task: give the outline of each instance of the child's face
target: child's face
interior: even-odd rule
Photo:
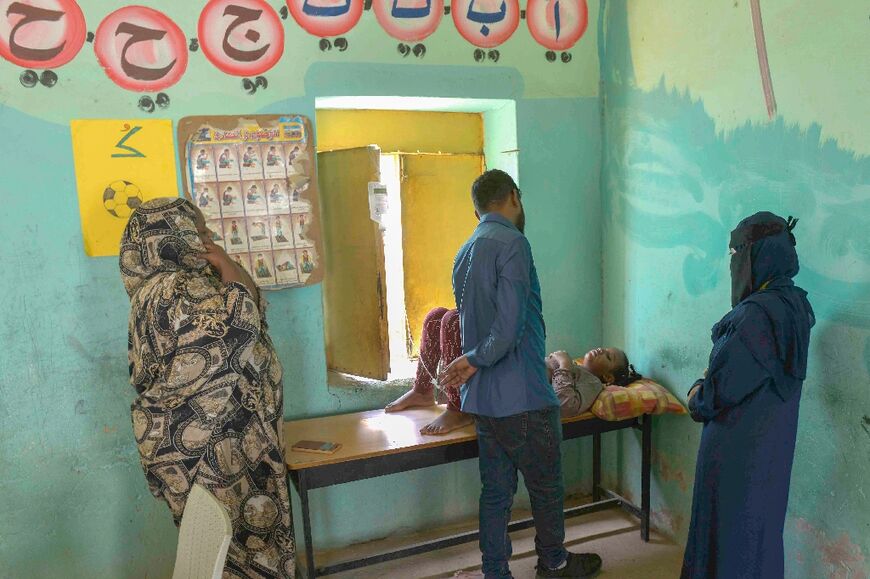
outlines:
[[[593,374],[606,383],[612,382],[616,369],[624,367],[626,363],[626,357],[623,351],[616,348],[597,348],[588,352],[584,357],[583,362],[583,366]]]

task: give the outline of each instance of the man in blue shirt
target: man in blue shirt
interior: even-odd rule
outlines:
[[[564,546],[564,493],[560,448],[562,436],[558,399],[548,381],[545,363],[545,334],[540,287],[528,240],[524,235],[525,216],[519,190],[510,175],[496,169],[483,173],[472,186],[472,197],[479,225],[455,258],[453,277],[454,293],[460,317],[463,355],[445,368],[440,381],[444,388],[461,388],[463,412],[475,415],[480,457],[479,464],[482,486],[479,511],[482,560],[486,579],[511,579],[509,562],[512,552],[507,528],[518,480],[517,471],[522,472],[531,501],[536,530],[537,577],[587,578],[596,574],[602,565],[599,555],[568,553]]]

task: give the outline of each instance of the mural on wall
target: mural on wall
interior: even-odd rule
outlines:
[[[121,88],[137,92],[155,92],[164,90],[178,82],[186,70],[188,61],[188,53],[184,33],[168,16],[156,10],[140,6],[128,6],[111,13],[99,24],[94,39],[94,51],[99,62],[110,79]],[[147,112],[153,112],[156,104],[162,108],[169,106],[169,97],[161,91],[154,100],[147,96],[140,98],[139,107]]]
[[[214,66],[226,74],[243,77],[242,88],[251,95],[259,89],[268,87],[268,82],[263,75],[278,63],[284,51],[284,30],[278,13],[263,0],[211,0],[201,12],[198,24],[198,43],[206,57]]]
[[[425,39],[435,32],[441,21],[444,13],[444,0],[374,0],[373,7],[377,19],[382,28],[392,37],[401,41],[398,47],[398,52],[404,56],[411,54],[419,58],[425,57],[426,49],[425,45],[419,42]],[[417,42],[413,48],[406,43]]]
[[[149,198],[178,196],[171,120],[75,120],[70,123],[84,248],[88,257],[118,255],[121,235],[133,210]]]
[[[455,27],[462,37],[477,48],[474,52],[475,61],[481,62],[487,58],[494,62],[498,62],[501,54],[496,48],[508,40],[514,33],[518,26],[520,18],[520,9],[518,0],[452,0],[451,11]]]
[[[572,58],[568,50],[576,44],[586,31],[588,23],[588,8],[586,0],[529,0],[526,13],[526,19],[529,30],[536,42],[548,49],[544,57],[550,62],[555,62],[557,58],[557,52],[561,52],[561,61],[565,63],[570,62]]]
[[[618,17],[608,25],[602,79],[613,88],[607,98],[612,111],[606,118],[606,130],[611,137],[604,156],[605,213],[638,243],[647,247],[688,249],[683,262],[683,285],[690,296],[706,294],[728,278],[728,233],[741,218],[761,208],[777,208],[802,219],[797,233],[801,262],[800,285],[810,292],[817,315],[859,327],[870,328],[870,236],[870,196],[866,193],[870,174],[870,157],[859,156],[821,137],[821,126],[814,124],[804,129],[778,118],[775,122],[762,124],[748,123],[728,133],[719,132],[701,100],[665,87],[664,79],[654,91],[643,91],[636,86],[632,57],[627,43],[610,37],[628,29],[625,5],[619,3]]]
[[[242,78],[242,89],[250,95],[269,87],[265,74],[278,64],[284,54],[285,36],[283,21],[291,16],[300,29],[318,38],[319,50],[345,52],[350,46],[345,36],[358,24],[365,10],[372,10],[384,33],[397,40],[399,57],[424,58],[428,48],[421,42],[432,35],[441,24],[444,15],[451,14],[458,34],[475,47],[472,54],[475,61],[498,63],[502,55],[498,49],[514,35],[521,19],[526,19],[531,37],[547,50],[545,56],[548,61],[572,62],[570,50],[582,37],[587,29],[588,11],[586,0],[529,0],[528,11],[520,9],[519,0],[454,0],[448,7],[443,0],[287,0],[278,12],[265,0],[209,0],[200,13],[195,36],[189,38],[168,15],[146,6],[130,5],[115,10],[99,23],[95,32],[88,32],[85,15],[75,0],[0,0],[0,57],[26,70],[20,73],[20,85],[31,88],[39,84],[52,88],[59,80],[54,70],[68,63],[79,54],[85,42],[93,42],[96,59],[111,80],[122,89],[143,94],[137,104],[141,110],[150,113],[170,105],[168,90],[186,74],[190,53],[201,51],[210,63],[225,74]]]
[[[80,51],[87,37],[85,17],[75,0],[45,0],[40,2],[28,1],[0,0],[0,56],[16,65],[27,69],[20,75],[20,83],[27,88],[32,88],[38,83],[50,88],[57,83],[57,75],[52,69],[59,68],[71,61]],[[40,75],[34,69],[44,69]]]
[[[802,219],[797,233],[801,258],[801,283],[812,295],[816,312],[870,328],[870,240],[865,232],[870,230],[870,199],[865,192],[870,174],[870,157],[859,158],[829,142],[822,142],[818,125],[803,130],[779,120],[768,125],[747,125],[726,136],[717,132],[702,103],[661,86],[653,92],[630,91],[631,112],[622,97],[612,99],[613,112],[608,121],[614,134],[622,135],[605,157],[610,192],[610,213],[637,242],[645,246],[662,248],[685,247],[688,251],[683,263],[683,284],[688,293],[695,296],[710,292],[727,278],[727,243],[729,231],[740,219],[762,207],[779,207]]]

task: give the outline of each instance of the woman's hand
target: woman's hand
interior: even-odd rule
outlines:
[[[259,304],[259,294],[258,289],[255,283],[248,273],[237,263],[232,260],[223,248],[222,248],[209,239],[202,241],[207,251],[200,256],[213,266],[217,271],[224,283],[230,283],[234,282],[243,284],[246,287],[256,303]]]
[[[690,390],[688,395],[687,402],[690,402],[697,393],[700,388],[700,384],[695,386]]]
[[[203,244],[207,250],[199,256],[213,266],[222,277],[227,275],[233,273],[238,266],[229,256],[223,248],[217,245],[211,240],[203,240]]]
[[[466,383],[477,371],[477,368],[471,365],[466,356],[461,356],[455,360],[443,370],[439,377],[439,384],[442,388],[449,389],[455,389]]]

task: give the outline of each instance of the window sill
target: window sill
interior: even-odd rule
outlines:
[[[376,380],[350,375],[332,371],[327,371],[327,381],[329,388],[339,388],[357,390],[365,390],[371,392],[376,392],[386,394],[398,393],[400,395],[412,388],[414,380],[412,377],[395,379],[386,381]]]

